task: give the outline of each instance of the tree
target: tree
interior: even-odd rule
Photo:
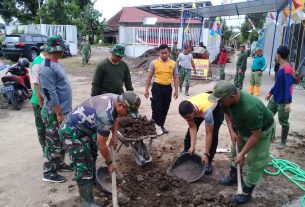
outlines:
[[[243,43],[248,42],[252,42],[258,39],[258,31],[263,28],[266,16],[266,13],[257,13],[253,14],[250,14],[245,17],[245,21],[241,26],[242,41]],[[254,29],[253,28],[250,23],[249,18],[250,18],[254,25],[256,29],[255,30],[251,30]],[[251,31],[253,32],[248,32]]]
[[[6,23],[8,23],[12,21],[15,16],[15,15],[18,11],[18,9],[16,7],[16,1],[14,0],[7,0],[5,1],[0,1],[0,15]]]
[[[234,32],[232,31],[233,29],[232,25],[230,28],[228,27],[226,22],[224,18],[223,23],[222,29],[223,33],[223,37],[225,41],[226,41],[230,40],[233,35]]]

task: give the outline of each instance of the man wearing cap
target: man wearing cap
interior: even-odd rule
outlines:
[[[203,121],[205,121],[206,140],[204,150],[204,154],[203,163],[206,167],[205,174],[211,174],[213,170],[212,161],[216,152],[217,147],[218,143],[218,136],[220,127],[224,119],[224,113],[219,104],[210,102],[208,98],[210,94],[208,93],[202,93],[195,96],[188,100],[182,101],[179,106],[179,112],[182,117],[186,120],[189,126],[188,130],[185,136],[184,143],[184,148],[183,152],[190,152],[190,154],[194,154],[195,150],[197,138],[197,134],[200,126]]]
[[[171,48],[171,57],[175,62],[177,59],[177,57],[179,53],[179,51],[177,47],[177,42],[175,39],[173,42],[173,46]]]
[[[42,50],[39,56],[34,59],[32,64],[31,67],[31,80],[33,84],[31,101],[34,113],[35,121],[39,142],[42,148],[43,153],[44,152],[45,144],[45,133],[46,129],[41,116],[41,108],[42,110],[44,100],[40,94],[39,79],[39,65],[44,61],[47,54],[43,47],[40,49]]]
[[[108,93],[121,94],[124,92],[123,87],[123,83],[127,91],[132,91],[134,90],[132,85],[130,73],[128,65],[121,59],[124,57],[125,47],[119,44],[115,45],[111,52],[111,56],[101,61],[98,65],[94,75],[92,83],[91,96],[102,95],[100,94]]]
[[[48,38],[46,49],[47,55],[45,61],[40,64],[39,73],[40,93],[44,101],[43,107],[41,111],[42,119],[46,127],[46,145],[44,151],[43,181],[52,182],[63,182],[67,179],[57,173],[57,170],[68,171],[72,171],[72,168],[68,165],[64,163],[65,150],[58,134],[58,127],[63,121],[66,115],[72,111],[72,91],[71,86],[64,69],[62,65],[57,62],[63,56],[64,48],[64,43],[62,37],[58,35],[55,35]]]
[[[259,47],[255,49],[255,54],[251,68],[252,72],[251,71],[250,78],[249,93],[252,95],[259,96],[260,94],[261,83],[262,75],[263,72],[266,68],[267,67],[265,59],[262,52],[262,48]]]
[[[247,70],[247,63],[248,53],[244,50],[246,49],[245,45],[241,45],[240,48],[241,53],[239,55],[238,59],[236,63],[236,74],[234,80],[234,84],[237,88],[241,89],[243,88],[243,84],[246,68]]]
[[[237,170],[236,165],[237,163],[242,164],[246,154],[247,155],[245,163],[247,164],[247,170],[242,182],[243,194],[238,194],[233,196],[233,201],[242,204],[247,202],[251,199],[251,195],[254,188],[260,181],[264,172],[264,167],[267,165],[269,156],[269,150],[271,142],[274,138],[275,130],[273,115],[269,109],[257,98],[243,91],[238,89],[232,84],[226,81],[220,81],[215,85],[213,93],[209,96],[209,100],[213,102],[218,101],[224,109],[225,115],[225,119],[227,123],[232,142],[231,151],[231,170],[229,176],[220,179],[220,184],[225,185],[233,185],[237,183]],[[239,152],[236,154],[236,141],[239,145]]]
[[[146,81],[146,85],[144,95],[147,99],[149,96],[149,91],[151,80],[154,74],[155,78],[151,91],[152,93],[151,102],[152,114],[152,118],[155,122],[156,131],[157,135],[161,135],[164,133],[168,133],[168,130],[165,129],[164,125],[169,108],[171,100],[172,92],[172,88],[171,84],[174,78],[175,91],[174,92],[174,98],[177,99],[178,97],[178,89],[179,75],[177,67],[175,62],[169,58],[169,52],[170,54],[169,48],[167,44],[160,44],[159,49],[160,53],[158,58],[157,58],[151,62],[148,71]]]
[[[188,96],[189,96],[188,90],[189,92],[191,74],[192,68],[195,74],[196,72],[195,65],[193,60],[193,56],[190,52],[190,48],[188,45],[184,45],[184,48],[182,53],[180,53],[177,59],[177,65],[179,68],[179,91],[182,92],[182,86],[184,81],[186,82],[185,87],[185,95]]]
[[[92,191],[92,187],[94,182],[95,172],[95,166],[97,155],[97,151],[98,149],[105,159],[105,163],[108,167],[110,175],[116,168],[113,162],[106,143],[110,132],[114,133],[117,128],[114,124],[119,123],[114,120],[129,115],[138,116],[138,111],[141,101],[137,94],[131,91],[128,91],[120,95],[110,94],[111,93],[95,96],[87,99],[77,106],[67,117],[61,126],[59,132],[61,137],[65,142],[69,150],[70,157],[72,161],[72,165],[76,168],[75,179],[78,185],[80,197],[84,207],[91,206],[95,206]],[[113,140],[113,136],[109,143],[115,146],[118,140]]]

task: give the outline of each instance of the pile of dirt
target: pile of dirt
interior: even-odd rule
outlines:
[[[128,117],[125,117],[120,120],[119,128],[120,134],[121,132],[123,136],[129,138],[136,138],[149,135],[156,135],[156,132],[154,122],[153,120],[148,120],[146,116],[145,116],[138,118],[133,118],[130,116],[126,116]]]
[[[194,206],[202,207],[205,206],[236,206],[232,204],[229,199],[225,198],[222,194],[219,194],[220,189],[217,187],[203,184],[198,188],[191,187],[190,184],[167,173],[165,168],[161,169],[155,166],[151,165],[144,169],[134,169],[134,171],[124,175],[124,181],[118,184],[119,205],[129,207],[139,206],[160,207]],[[102,193],[98,194],[96,191],[96,195],[98,198],[98,202],[105,205],[111,203],[111,197]]]

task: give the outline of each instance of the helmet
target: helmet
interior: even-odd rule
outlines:
[[[30,64],[27,58],[20,58],[18,61],[18,65],[22,68],[27,68],[31,65]]]

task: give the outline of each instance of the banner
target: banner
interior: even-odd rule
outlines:
[[[204,77],[203,76],[207,77],[208,76],[209,68],[209,60],[207,59],[193,59],[194,61],[195,66],[197,74],[192,73],[193,76],[200,76]]]

